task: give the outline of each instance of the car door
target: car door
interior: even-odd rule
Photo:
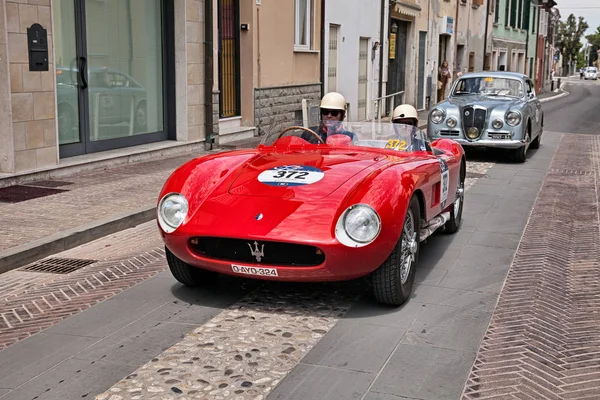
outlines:
[[[531,79],[526,79],[526,84],[528,107],[529,115],[531,116],[532,126],[532,136],[529,140],[533,140],[539,133],[541,131],[542,117],[541,103],[537,97],[535,90],[534,85]]]

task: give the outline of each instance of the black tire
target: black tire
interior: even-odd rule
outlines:
[[[543,116],[542,118],[540,131],[539,133],[535,140],[531,143],[530,148],[533,149],[537,149],[540,147],[543,130]]]
[[[541,132],[532,143],[531,142],[530,149],[537,149],[540,147],[541,139]]]
[[[170,271],[177,281],[188,286],[202,286],[215,281],[218,276],[218,274],[214,272],[205,270],[189,265],[176,257],[165,246],[166,257]]]
[[[465,192],[464,187],[466,175],[466,167],[464,162],[461,162],[459,184],[457,190],[457,197],[450,212],[450,218],[444,225],[443,232],[450,234],[456,233],[460,228],[462,220],[462,216],[464,204],[464,196]],[[458,209],[457,211],[456,206],[458,201]]]
[[[415,276],[416,267],[418,260],[420,245],[419,241],[420,229],[420,206],[417,196],[412,196],[408,209],[403,221],[401,234],[397,244],[392,252],[381,266],[372,273],[372,289],[374,297],[379,303],[396,306],[401,305],[406,302],[411,294]],[[412,217],[413,227],[413,233],[416,233],[416,237],[413,237],[415,248],[413,253],[414,257],[408,268],[408,273],[404,282],[402,282],[402,267],[401,263],[404,258],[402,254],[402,245],[404,240],[412,240],[407,237],[407,232],[404,227],[408,222]],[[407,246],[405,256],[411,252]]]
[[[532,125],[528,124],[526,142],[524,145],[514,152],[515,161],[519,163],[524,163],[526,160],[527,151],[529,146],[529,142],[531,139],[531,126]]]

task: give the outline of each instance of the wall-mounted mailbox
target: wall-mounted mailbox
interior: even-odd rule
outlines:
[[[27,28],[27,37],[29,61],[29,71],[48,71],[49,69],[47,31],[39,23],[34,23],[31,27]]]

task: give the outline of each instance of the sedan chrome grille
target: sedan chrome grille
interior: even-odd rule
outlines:
[[[463,108],[462,112],[463,130],[465,134],[474,128],[477,129],[477,137],[471,137],[467,136],[467,138],[472,139],[476,139],[480,137],[484,130],[487,114],[487,109],[479,107],[468,106]]]

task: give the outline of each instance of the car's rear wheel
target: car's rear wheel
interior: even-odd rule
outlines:
[[[413,196],[410,202],[404,219],[402,231],[398,242],[392,252],[381,266],[372,273],[372,286],[373,294],[376,300],[381,303],[396,306],[401,305],[407,301],[411,293],[415,277],[416,266],[418,259],[420,245],[419,241],[420,225],[420,205],[417,197]]]
[[[466,167],[463,161],[460,168],[460,176],[456,194],[456,199],[450,212],[450,216],[449,220],[445,223],[443,231],[445,233],[456,233],[460,228],[462,218],[464,199],[465,187]]]
[[[166,257],[169,268],[176,280],[185,285],[192,286],[201,286],[213,282],[217,278],[218,274],[214,272],[201,269],[190,265],[177,258],[169,249],[165,247]]]

